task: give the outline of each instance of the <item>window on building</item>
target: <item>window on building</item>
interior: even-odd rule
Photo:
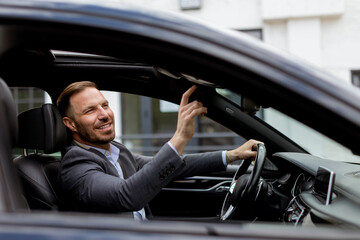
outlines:
[[[360,70],[353,70],[355,71],[351,71],[351,80],[354,85],[360,87]]]
[[[240,31],[245,33],[251,36],[261,40],[263,39],[262,32],[262,30],[260,29],[250,29],[246,30],[240,30]]]
[[[37,88],[29,87],[18,87],[14,88],[11,88],[12,95],[13,95],[18,114],[19,113],[23,112],[29,109],[41,106],[45,101],[45,92],[42,90]]]

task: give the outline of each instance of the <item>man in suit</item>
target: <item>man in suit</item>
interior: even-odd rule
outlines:
[[[196,90],[196,86],[191,87],[183,94],[179,109],[177,128],[172,138],[159,151],[154,157],[147,157],[133,154],[123,145],[114,141],[115,134],[114,125],[114,116],[107,101],[94,83],[85,81],[71,84],[62,92],[58,99],[57,104],[64,123],[71,133],[73,140],[71,146],[67,148],[63,157],[60,170],[59,181],[64,197],[65,208],[70,210],[104,212],[129,212],[144,219],[145,213],[144,208],[151,199],[167,184],[175,177],[188,176],[209,172],[225,170],[227,164],[235,160],[252,158],[256,156],[255,148],[258,141],[250,140],[238,148],[231,151],[215,152],[199,154],[182,155],[184,148],[193,135],[194,131],[194,117],[206,114],[207,110],[201,102],[195,101],[189,102],[190,95]]]

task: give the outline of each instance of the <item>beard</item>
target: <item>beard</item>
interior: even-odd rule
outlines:
[[[80,125],[75,122],[76,127],[78,132],[79,137],[83,140],[89,143],[97,145],[102,145],[110,143],[115,137],[115,131],[113,130],[108,134],[104,135],[96,134],[90,131],[89,131],[84,127]]]

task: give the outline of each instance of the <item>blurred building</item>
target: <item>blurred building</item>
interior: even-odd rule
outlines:
[[[360,36],[359,26],[360,22],[360,0],[354,0],[239,0],[115,0],[121,3],[137,4],[161,10],[176,12],[194,17],[218,26],[252,33],[267,43],[298,56],[316,65],[337,76],[346,83],[351,83],[360,68],[359,42]]]

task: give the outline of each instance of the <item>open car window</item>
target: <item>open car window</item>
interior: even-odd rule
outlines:
[[[43,90],[38,88],[32,87],[12,87],[10,89],[13,96],[17,112],[20,113],[27,110],[31,109],[32,108],[39,107],[43,104],[52,102],[48,94]]]
[[[116,125],[116,139],[126,145],[133,152],[140,154],[152,156],[170,139],[176,130],[178,109],[178,105],[159,99],[132,94],[109,91],[101,91],[108,100],[117,120]],[[206,117],[200,117],[195,120],[196,124],[195,133],[193,138],[185,149],[186,153],[195,153],[212,151],[216,151],[235,148],[245,142],[245,139],[239,136],[220,124]]]

